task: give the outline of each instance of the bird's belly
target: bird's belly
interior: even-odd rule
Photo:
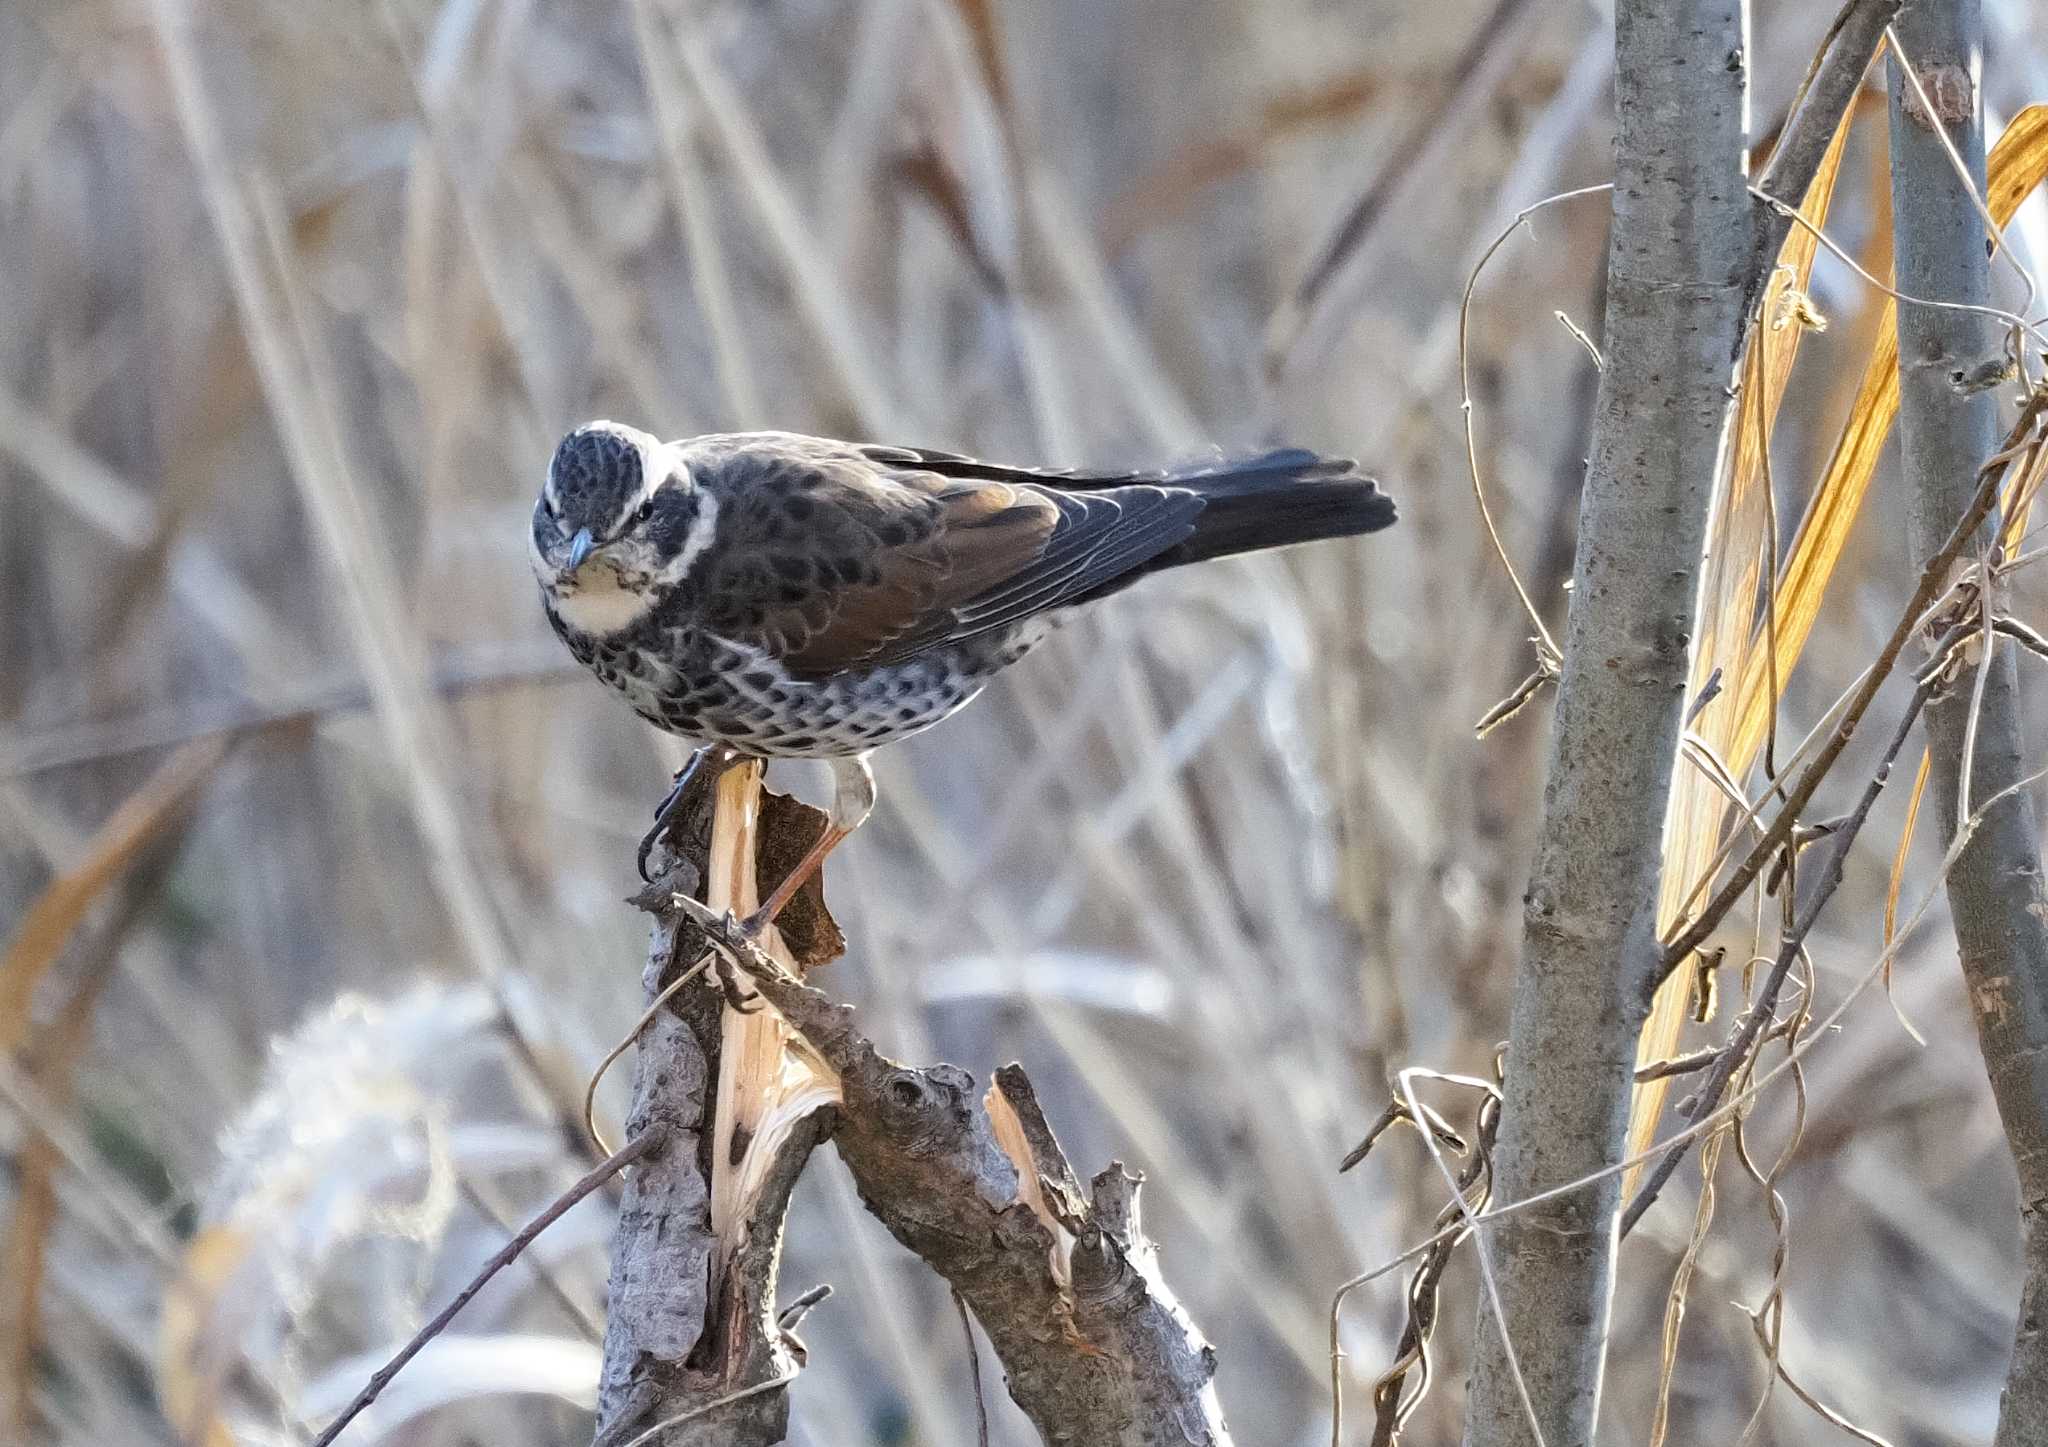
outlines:
[[[756,756],[821,758],[859,753],[927,729],[972,700],[991,675],[1029,650],[1045,630],[1036,627],[871,668],[844,670],[816,680],[794,680],[759,652],[707,638],[698,646],[679,649],[603,643],[575,651],[599,678],[656,727],[695,740],[724,743]]]

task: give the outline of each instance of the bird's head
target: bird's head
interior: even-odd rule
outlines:
[[[585,632],[614,633],[634,623],[687,573],[711,538],[716,504],[696,487],[677,443],[663,443],[643,431],[615,422],[595,421],[572,430],[557,446],[532,517],[531,560],[537,579],[566,621]]]

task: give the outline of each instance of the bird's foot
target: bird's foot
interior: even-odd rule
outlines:
[[[724,950],[714,951],[715,958],[712,975],[728,1008],[737,1014],[746,1015],[757,1013],[763,1008],[762,996],[741,978],[741,968]]]
[[[774,979],[794,978],[762,945],[772,920],[763,909],[743,920],[729,910],[717,911],[686,895],[678,895],[673,902],[701,928],[719,958],[714,972],[728,1005],[742,1014],[760,1009],[760,996],[746,985],[741,975]]]
[[[711,786],[739,756],[736,751],[727,746],[713,744],[700,747],[673,777],[671,787],[655,810],[653,825],[640,842],[636,856],[636,868],[643,882],[655,882],[648,864],[653,851],[688,814],[688,805],[698,788]]]

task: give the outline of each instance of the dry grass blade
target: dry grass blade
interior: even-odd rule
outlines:
[[[32,1130],[15,1163],[14,1207],[1,1256],[8,1292],[0,1318],[5,1349],[0,1358],[0,1423],[11,1429],[11,1440],[26,1442],[36,1439],[35,1395],[42,1344],[42,1293],[50,1235],[58,1220],[56,1177],[63,1158],[50,1136]],[[78,987],[50,1029],[36,1041],[31,1076],[50,1106],[64,1110],[72,1103],[77,1061],[88,1045],[96,1005],[110,972],[111,957]]]
[[[1736,636],[1718,632],[1720,619],[1704,610],[1697,680],[1719,665],[1735,685],[1699,724],[1701,733],[1720,739],[1719,753],[1738,772],[1746,771],[1761,747],[1775,708],[1770,681],[1788,679],[1812,632],[1827,589],[1864,501],[1899,405],[1896,304],[1888,301],[1856,401],[1776,581],[1776,649],[1767,648],[1752,621]],[[1725,805],[1712,791],[1683,775],[1675,787],[1659,925],[1669,938],[1716,853]],[[2034,105],[2014,118],[1989,156],[1988,205],[2001,226],[2009,222],[2023,199],[2048,176],[2048,107]],[[1671,1053],[1687,1006],[1682,975],[1662,988],[1642,1036],[1638,1059],[1646,1062]],[[1632,1115],[1628,1154],[1639,1154],[1651,1141],[1667,1088],[1660,1080],[1639,1087]],[[1795,326],[1774,331],[1770,297],[1755,344],[1773,349],[1797,334]],[[1781,371],[1766,357],[1773,415],[1792,361],[1788,352]],[[1785,256],[1802,248],[1809,266],[1816,240],[1801,227],[1786,240]],[[1731,548],[1717,535],[1713,546],[1720,558],[1755,557],[1754,549]],[[1832,152],[1815,189],[1835,175],[1840,156]],[[1737,434],[1738,457],[1759,458],[1753,443]],[[1785,272],[1772,285],[1781,299]]]
[[[1762,730],[1746,734],[1742,691],[1749,678],[1752,658],[1769,647],[1758,635],[1756,607],[1763,558],[1771,556],[1768,435],[1788,386],[1804,327],[1791,317],[1795,298],[1803,294],[1818,247],[1810,233],[1796,230],[1787,237],[1763,296],[1760,324],[1752,329],[1743,385],[1757,395],[1737,409],[1710,525],[1690,693],[1700,695],[1713,679],[1737,680],[1735,699],[1722,694],[1693,721],[1692,729],[1737,780],[1746,775],[1763,740]],[[1660,936],[1682,915],[1696,878],[1712,866],[1730,807],[1727,797],[1698,770],[1681,770],[1674,780],[1667,812],[1658,912]],[[1686,1016],[1691,981],[1681,972],[1660,989],[1638,1044],[1639,1065],[1673,1055]],[[1804,201],[1817,225],[1826,218],[1855,111],[1853,107],[1839,126]],[[1668,1091],[1667,1081],[1656,1079],[1637,1084],[1627,1153],[1635,1154],[1649,1143]],[[1771,692],[1768,669],[1756,676],[1760,702]],[[1785,604],[1781,596],[1772,607],[1781,616]],[[1634,1190],[1635,1176],[1624,1180],[1624,1191]]]
[[[34,993],[93,903],[191,798],[223,757],[228,741],[217,737],[197,740],[180,749],[110,816],[93,838],[82,861],[50,882],[25,914],[0,961],[0,1052],[14,1052],[27,1040]]]
[[[1371,184],[1348,208],[1328,239],[1321,245],[1303,277],[1269,322],[1266,346],[1267,377],[1278,378],[1327,310],[1334,310],[1341,278],[1362,276],[1374,242],[1386,232],[1385,222],[1398,211],[1395,204],[1416,177],[1430,175],[1447,151],[1465,134],[1462,122],[1498,84],[1509,63],[1521,53],[1524,30],[1541,10],[1523,0],[1497,0],[1456,60],[1448,87],[1439,101],[1416,120]]]
[[[1817,617],[1821,598],[1862,504],[1898,408],[1896,303],[1886,302],[1880,323],[1878,346],[1867,365],[1855,405],[1801,523],[1778,586],[1781,623],[1778,656],[1781,677],[1796,662]],[[2021,202],[2048,177],[2048,106],[2032,106],[2015,116],[1988,157],[1988,204],[2001,225],[2009,223]],[[1761,733],[1763,700],[1744,675],[1745,730]],[[1760,679],[1765,665],[1759,656],[1750,669]]]
[[[1002,56],[1003,49],[996,6],[989,0],[953,0],[953,7],[971,37],[977,69],[1006,129],[1013,126],[1011,102]]]
[[[1906,818],[1894,856],[1886,891],[1882,930],[1882,944],[1889,950],[1895,936],[1898,903],[1903,886],[1906,867],[1923,797],[1930,774],[1931,754],[1923,748],[1906,808]],[[1925,1038],[1904,1014],[1892,992],[1893,973],[1888,963],[1883,976],[1886,993],[1901,1024],[1917,1044],[1925,1045]]]
[[[672,37],[679,73],[699,104],[698,113],[766,234],[770,247],[786,270],[798,306],[816,336],[821,360],[827,363],[864,429],[875,435],[902,432],[903,409],[882,381],[891,371],[876,360],[851,298],[815,238],[813,230],[779,171],[746,102],[686,20]]]
[[[1143,234],[1192,206],[1201,195],[1256,168],[1278,144],[1312,129],[1352,119],[1383,97],[1383,82],[1374,71],[1363,70],[1342,74],[1302,91],[1277,95],[1263,104],[1256,119],[1236,130],[1186,144],[1106,206],[1097,228],[1104,254],[1117,258]]]
[[[36,991],[93,905],[147,846],[175,823],[225,753],[225,741],[208,740],[189,745],[164,763],[100,828],[82,861],[47,885],[19,926],[0,965],[0,1052],[13,1053],[29,1043],[30,1013]],[[16,1162],[16,1189],[4,1247],[6,1350],[0,1361],[0,1417],[17,1441],[32,1440],[40,1339],[40,1304],[47,1241],[57,1215],[55,1178],[62,1156],[46,1134],[32,1130]],[[51,1029],[34,1041],[28,1072],[46,1104],[60,1110],[70,1103],[77,1059],[85,1048],[99,994],[108,972],[104,965],[79,984]]]
[[[1707,1138],[1700,1148],[1702,1186],[1695,1208],[1695,1216],[1681,1259],[1672,1277],[1663,1318],[1657,1383],[1649,1436],[1650,1447],[1663,1447],[1669,1436],[1670,1400],[1677,1358],[1677,1349],[1692,1280],[1716,1210],[1715,1177],[1726,1134],[1718,1131]]]
[[[693,147],[689,98],[664,54],[662,24],[649,0],[634,0],[631,9],[638,56],[666,169],[677,225],[682,236],[698,302],[703,311],[731,426],[745,428],[766,425],[767,418],[743,321],[736,313],[722,245],[714,219],[713,200]]]
[[[249,1232],[238,1227],[222,1225],[201,1230],[186,1246],[160,1311],[154,1383],[165,1416],[182,1440],[198,1447],[236,1447],[236,1435],[221,1417],[211,1360],[210,1317],[222,1293],[229,1289],[255,1247]]]

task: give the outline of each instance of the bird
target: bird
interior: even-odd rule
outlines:
[[[821,759],[833,770],[833,799],[822,836],[742,927],[756,937],[875,805],[870,753],[951,716],[1072,612],[1164,569],[1289,545],[1376,532],[1396,522],[1396,504],[1351,462],[1291,447],[1146,472],[1074,471],[1000,465],[933,449],[854,443],[779,431],[712,434],[667,442],[635,427],[602,419],[571,429],[556,446],[531,517],[530,557],[548,622],[575,658],[654,726],[703,744],[670,791],[640,852],[640,873],[687,781],[706,756]]]

